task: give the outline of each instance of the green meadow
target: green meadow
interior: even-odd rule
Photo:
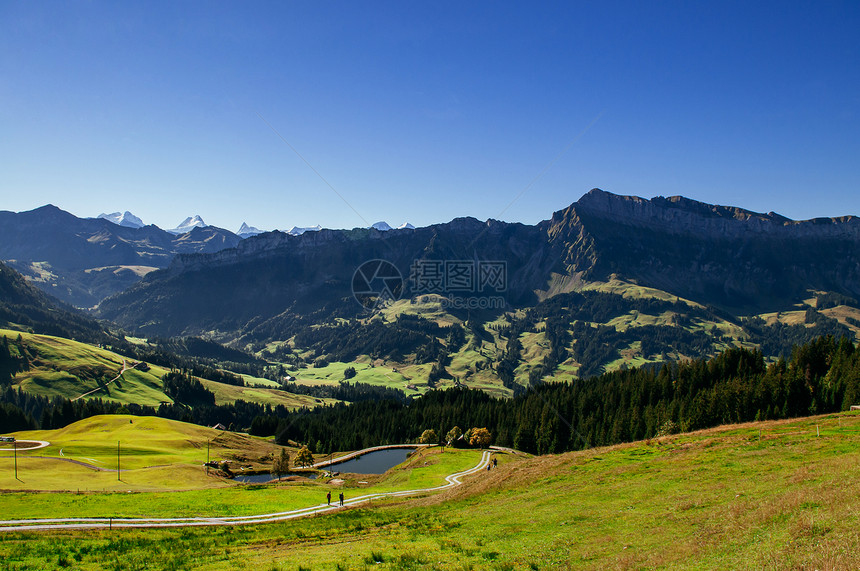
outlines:
[[[128,415],[105,415],[88,418],[58,430],[18,432],[14,435],[20,440],[40,440],[50,442],[50,446],[29,451],[18,450],[18,479],[15,479],[13,451],[0,451],[0,488],[4,519],[89,516],[98,517],[167,517],[247,515],[302,508],[318,504],[328,488],[327,480],[317,481],[297,478],[275,484],[247,485],[217,475],[217,470],[203,467],[208,455],[212,461],[227,461],[234,474],[268,472],[274,457],[282,448],[267,440],[154,417],[136,417]],[[370,475],[345,475],[339,488],[354,490],[354,495],[431,487],[444,484],[444,476],[471,468],[481,459],[478,451],[449,449],[443,454],[434,449],[414,453],[399,471],[382,476]],[[120,473],[116,473],[119,442]],[[294,459],[297,449],[287,448]]]
[[[360,383],[379,386],[384,386],[401,390],[408,395],[417,395],[429,389],[426,383],[426,375],[415,381],[400,367],[396,365],[371,363],[368,357],[350,363],[340,362],[332,362],[324,367],[307,367],[293,373],[296,383],[313,386],[318,385],[326,385],[333,386],[345,381],[351,383]],[[345,370],[350,367],[354,368],[356,372],[355,377],[345,379]],[[414,389],[408,388],[413,382],[421,386]]]
[[[37,440],[51,442],[48,447],[28,451],[18,450],[18,479],[14,479],[13,452],[0,452],[0,489],[8,491],[16,490],[57,491],[65,490],[96,491],[155,489],[162,490],[186,489],[224,485],[220,479],[207,477],[203,467],[208,455],[211,460],[227,460],[237,467],[250,466],[257,469],[268,468],[272,455],[281,448],[262,439],[155,417],[140,417],[128,415],[104,415],[87,418],[60,429],[19,432],[14,435],[20,440]],[[119,446],[120,479],[116,471]]]
[[[541,457],[499,455],[499,468],[468,477],[463,487],[414,499],[401,499],[285,523],[217,528],[33,532],[8,533],[0,536],[0,556],[9,569],[68,567],[80,569],[244,569],[607,569],[671,568],[676,569],[844,569],[860,567],[860,483],[855,476],[860,465],[860,414],[844,413],[801,419],[736,425],[605,448]],[[144,513],[139,504],[159,505],[158,496],[184,498],[185,507],[166,508],[162,513],[206,513],[210,505],[227,510],[230,505],[289,507],[291,495],[316,505],[327,485],[318,483],[244,486],[163,494],[3,494],[4,511],[29,517],[45,509],[88,514],[88,496],[118,508],[125,502],[130,513]],[[475,463],[477,451],[435,452],[416,458],[369,485],[380,490],[430,484],[446,471]],[[364,493],[357,481],[345,483],[346,494]],[[40,495],[52,499],[39,506]]]

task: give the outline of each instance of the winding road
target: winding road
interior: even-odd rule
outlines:
[[[217,526],[258,524],[289,520],[343,509],[334,505],[320,504],[315,506],[289,511],[247,516],[216,517],[166,518],[73,518],[22,520],[0,520],[0,532],[34,531],[39,530],[74,529],[138,528]],[[485,470],[490,461],[491,451],[484,451],[478,464],[473,468],[447,476],[445,484],[435,487],[393,492],[369,494],[345,500],[344,507],[352,507],[378,499],[400,497],[441,491],[461,485],[462,478]]]

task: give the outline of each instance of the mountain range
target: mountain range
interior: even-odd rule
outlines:
[[[176,235],[152,225],[137,227],[130,225],[136,217],[123,215],[114,220],[114,215],[92,219],[82,219],[51,205],[25,212],[0,212],[0,258],[25,276],[40,288],[61,300],[78,307],[92,307],[104,298],[127,288],[148,272],[167,266],[177,253],[212,252],[237,245],[241,239],[229,231],[214,227],[196,227],[185,233]],[[125,225],[118,224],[116,220],[125,221]]]
[[[146,291],[195,276],[222,290],[223,280],[204,279],[206,273],[250,275],[227,287],[227,301],[234,295],[261,297],[277,314],[293,306],[300,307],[305,296],[330,303],[349,297],[352,274],[365,259],[388,259],[407,277],[415,260],[498,260],[507,263],[506,303],[514,307],[528,306],[553,295],[576,290],[584,283],[609,280],[612,276],[700,303],[743,313],[788,309],[808,296],[809,290],[833,292],[852,298],[860,297],[860,219],[854,216],[793,222],[776,214],[759,214],[738,208],[709,205],[680,197],[645,199],[615,195],[597,189],[535,226],[464,218],[411,231],[366,229],[320,230],[306,234],[273,232],[244,241],[236,247],[210,254],[178,256],[167,270],[152,274],[136,287],[101,306],[106,316],[120,316],[148,298]],[[282,291],[295,291],[297,296],[285,295],[279,303],[257,293],[271,290],[275,282]],[[244,269],[269,264],[259,275]],[[200,322],[192,318],[185,326],[193,328]],[[113,306],[122,306],[124,310],[114,314]],[[182,297],[182,289],[171,294]],[[164,331],[175,331],[165,324]]]
[[[413,230],[321,230],[294,235],[276,231],[249,238],[232,247],[213,253],[178,254],[166,269],[148,274],[139,283],[99,304],[98,315],[150,335],[205,335],[249,349],[278,342],[289,350],[348,359],[359,357],[371,325],[404,343],[363,350],[367,358],[386,357],[403,365],[464,357],[466,349],[435,352],[430,361],[419,347],[440,337],[429,335],[409,346],[408,316],[440,325],[472,328],[472,348],[478,347],[496,375],[511,344],[505,332],[518,331],[524,348],[509,360],[521,385],[540,360],[553,353],[556,365],[574,372],[593,372],[628,362],[637,363],[711,355],[734,343],[764,346],[774,356],[814,333],[855,335],[860,329],[860,219],[852,216],[802,221],[730,207],[710,205],[679,197],[645,199],[594,190],[537,225],[465,218]],[[389,263],[402,278],[402,287],[386,289],[387,305],[380,313],[368,314],[362,295],[354,294],[359,268],[381,268],[376,259]],[[422,289],[416,270],[448,271],[449,267],[472,273],[473,283]],[[480,267],[502,267],[504,283],[478,284]],[[362,271],[364,289],[392,280]],[[544,329],[560,326],[557,351]],[[470,372],[479,379],[485,371],[472,364]]]
[[[109,214],[101,213],[98,218],[109,220],[115,224],[133,228],[140,228],[145,226],[141,219],[126,210],[124,213],[116,212]],[[175,228],[166,230],[173,234],[180,234],[188,232],[197,227],[204,228],[208,226],[199,215],[187,218]],[[243,222],[236,234],[243,239],[264,233],[264,231]],[[288,233],[292,235],[299,235],[308,231],[318,231],[323,228],[319,225],[309,227],[300,227],[294,226]],[[393,229],[386,221],[373,223],[370,227],[380,231],[385,231]],[[405,222],[396,229],[415,229],[415,225]]]
[[[203,336],[263,356],[263,348],[298,363],[322,357],[328,360],[384,359],[412,375],[491,384],[502,378],[510,390],[548,374],[580,376],[621,366],[712,355],[731,345],[757,346],[774,358],[816,334],[858,335],[860,322],[860,219],[853,216],[797,221],[778,215],[703,203],[680,197],[646,199],[594,190],[537,225],[460,218],[427,227],[393,229],[385,223],[351,230],[331,230],[318,227],[259,233],[246,225],[247,239],[190,217],[191,230],[178,236],[151,226],[132,228],[104,219],[80,219],[51,206],[20,213],[0,212],[0,256],[42,290],[78,307],[98,306],[94,315],[146,336]]]
[[[380,221],[375,223],[370,227],[380,231],[388,231],[394,228],[384,221]],[[415,229],[415,226],[407,222],[406,222],[397,227],[397,229]]]

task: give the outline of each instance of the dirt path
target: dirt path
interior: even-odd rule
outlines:
[[[166,518],[70,518],[27,520],[12,520],[0,521],[0,532],[32,531],[37,530],[127,528],[184,527],[237,525],[258,524],[282,521],[341,510],[339,506],[323,504],[290,511],[247,516],[219,517]],[[344,507],[352,507],[379,499],[408,496],[442,491],[460,485],[462,478],[485,470],[490,460],[490,451],[484,451],[478,464],[473,468],[447,476],[445,484],[435,487],[384,493],[369,494],[348,499],[344,502]]]
[[[103,468],[98,466],[81,461],[70,458],[62,457],[40,456],[35,457],[47,460],[52,460],[66,462],[76,464],[95,471],[99,471],[116,472],[116,470],[114,469]]]
[[[86,396],[104,389],[104,388],[113,383],[122,377],[123,373],[127,371],[132,369],[134,367],[128,367],[127,363],[125,359],[123,359],[123,365],[119,374],[104,385],[78,396],[70,400],[76,401]]]
[[[28,445],[25,447],[20,447],[0,448],[0,451],[12,451],[23,452],[35,450],[39,449],[44,448],[50,445],[50,442],[37,440],[17,440],[16,442],[20,445],[21,443],[25,443]]]

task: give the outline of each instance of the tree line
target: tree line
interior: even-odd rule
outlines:
[[[318,453],[413,441],[430,428],[438,435],[447,434],[454,426],[486,427],[493,437],[493,443],[535,453],[554,453],[648,438],[678,430],[694,430],[729,423],[787,418],[845,410],[860,402],[860,350],[850,339],[826,336],[794,348],[790,357],[767,363],[761,351],[741,348],[730,348],[714,358],[621,370],[570,383],[542,383],[511,399],[499,399],[477,390],[461,388],[430,391],[420,398],[404,399],[395,393],[378,392],[380,399],[291,411],[283,407],[237,401],[229,405],[200,404],[192,407],[164,403],[157,409],[94,399],[71,402],[66,399],[38,397],[7,387],[0,392],[0,431],[59,427],[94,414],[127,413],[158,416],[210,426],[220,422],[234,429],[250,427],[250,433],[264,436],[275,435],[279,441],[305,444]]]

